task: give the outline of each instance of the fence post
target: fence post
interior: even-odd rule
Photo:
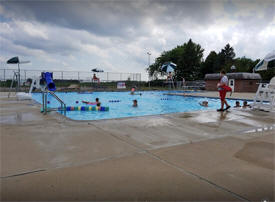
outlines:
[[[63,71],[61,71],[61,79],[63,82]]]
[[[80,81],[79,72],[78,73],[78,81]]]
[[[109,82],[109,73],[107,71],[107,82]]]
[[[5,80],[5,68],[4,70],[4,82]]]
[[[28,70],[24,70],[25,81],[25,83],[27,79],[26,78],[26,71]]]

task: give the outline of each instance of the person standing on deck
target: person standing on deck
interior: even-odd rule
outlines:
[[[219,92],[221,103],[221,108],[216,110],[219,111],[223,111],[227,110],[231,107],[227,102],[225,98],[226,97],[226,93],[227,91],[231,91],[232,93],[232,89],[228,86],[228,76],[227,78],[226,74],[224,70],[221,70],[220,75],[221,75],[221,79],[219,83],[218,82],[217,87]],[[226,106],[225,110],[224,108],[224,103]]]
[[[167,81],[172,81],[173,76],[172,78],[172,72],[169,72],[167,76],[166,82]]]

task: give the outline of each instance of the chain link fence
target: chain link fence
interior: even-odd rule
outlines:
[[[77,80],[80,82],[91,82],[92,80],[93,74],[95,74],[99,78],[101,82],[105,82],[124,81],[141,81],[141,73],[126,73],[104,72],[92,72],[72,71],[50,71],[48,72],[53,72],[53,78],[57,80]],[[21,82],[26,82],[28,78],[30,78],[39,77],[43,71],[39,70],[27,70],[21,69],[20,72],[20,78]],[[18,69],[0,69],[0,81],[12,80],[13,78],[14,72],[18,72]]]

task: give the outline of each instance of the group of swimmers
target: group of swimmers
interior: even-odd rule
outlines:
[[[142,93],[137,93],[139,94],[135,93],[136,87],[132,87],[131,90],[130,94],[133,95],[140,95],[141,97]],[[138,103],[136,99],[132,101],[134,102],[133,103],[132,107],[138,107]]]
[[[251,105],[248,104],[247,101],[243,101],[243,106],[241,106],[239,101],[236,101],[234,108],[240,108],[238,107],[247,108],[251,108]]]
[[[87,104],[95,105],[99,107],[101,106],[101,101],[100,103],[99,98],[97,98],[96,97],[95,102],[83,101],[81,102]],[[140,95],[141,97],[142,93],[141,93],[136,94],[135,92],[135,88],[137,87],[133,87],[131,90],[130,94],[133,95],[137,94],[135,95]],[[136,99],[132,101],[134,102],[133,103],[132,107],[138,107],[138,103]]]
[[[96,97],[95,102],[82,101],[82,103],[95,105],[99,107],[101,106],[101,102],[100,102],[98,97],[97,99]],[[138,106],[138,103],[136,99],[134,100],[133,101],[133,105],[131,106],[136,107]]]
[[[248,104],[247,101],[243,101],[243,106],[241,106],[239,101],[236,101],[234,108],[240,108],[238,107],[247,108],[251,108],[251,105]],[[204,107],[208,107],[208,101],[203,101],[199,103],[200,105]]]

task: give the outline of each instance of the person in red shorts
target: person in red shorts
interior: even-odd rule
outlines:
[[[221,70],[220,75],[221,75],[221,79],[219,83],[218,82],[217,86],[220,96],[221,104],[221,108],[216,110],[219,111],[223,111],[227,110],[231,107],[227,102],[225,98],[226,96],[226,92],[228,91],[232,91],[232,90],[228,85],[228,76],[227,78],[226,74],[224,70]],[[226,106],[225,110],[224,108],[224,103]]]

